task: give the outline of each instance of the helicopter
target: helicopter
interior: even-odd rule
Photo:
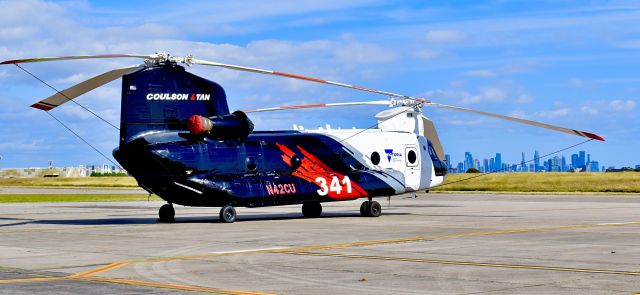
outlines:
[[[319,217],[322,213],[322,203],[366,198],[359,207],[362,217],[379,217],[382,212],[381,204],[372,199],[426,190],[443,184],[448,172],[448,163],[443,162],[444,152],[434,124],[422,111],[422,107],[432,107],[479,114],[603,141],[601,135],[519,118],[438,103],[422,98],[294,74],[196,59],[192,56],[180,57],[160,52],[153,54],[118,54],[70,56],[9,60],[0,64],[12,64],[81,59],[134,58],[143,59],[143,64],[111,70],[79,83],[35,103],[33,107],[47,112],[111,81],[122,78],[120,134],[118,147],[114,149],[113,156],[144,190],[165,200],[158,213],[160,222],[175,222],[174,205],[209,207],[220,207],[220,222],[233,223],[237,216],[235,206],[258,207],[301,204],[303,217]],[[203,65],[327,84],[387,96],[386,100],[282,106],[230,112],[225,91],[219,84],[188,72],[184,66]],[[387,105],[392,107],[375,115],[377,123],[374,129],[338,129],[324,128],[309,130],[294,125],[294,130],[268,131],[254,131],[254,126],[247,113],[330,107],[348,107],[358,105]]]

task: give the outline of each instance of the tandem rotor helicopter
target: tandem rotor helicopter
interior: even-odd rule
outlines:
[[[168,201],[159,209],[159,221],[173,223],[175,215],[173,204],[188,206],[221,207],[219,215],[222,222],[229,223],[236,221],[236,206],[254,207],[301,204],[304,217],[319,217],[322,211],[321,203],[366,198],[360,207],[361,216],[376,217],[381,216],[381,205],[372,199],[424,190],[443,184],[448,171],[443,150],[433,122],[422,114],[422,107],[433,107],[466,112],[503,119],[603,141],[602,137],[592,133],[565,128],[534,121],[437,103],[425,99],[293,74],[196,59],[192,56],[178,57],[161,52],[148,55],[116,54],[24,59],[4,61],[0,65],[65,60],[113,58],[141,58],[144,64],[109,71],[70,87],[32,105],[36,109],[49,111],[81,95],[116,79],[122,78],[121,115],[119,144],[112,155],[143,189]],[[180,64],[211,66],[327,84],[388,96],[389,100],[273,107],[230,113],[224,89],[218,84],[188,72]],[[278,131],[253,131],[254,125],[245,113],[312,108],[363,105],[387,105],[393,108],[377,113],[377,129],[333,129]]]

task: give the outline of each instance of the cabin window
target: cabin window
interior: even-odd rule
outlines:
[[[417,156],[414,150],[410,150],[407,155],[407,160],[410,162],[408,163],[414,164],[417,160]]]
[[[378,165],[379,164],[381,159],[379,153],[374,151],[371,155],[371,158],[370,156],[371,161],[374,165]]]

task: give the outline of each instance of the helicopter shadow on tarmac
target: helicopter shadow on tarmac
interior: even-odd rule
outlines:
[[[52,219],[35,220],[29,219],[16,219],[17,222],[6,224],[0,224],[0,228],[5,227],[33,224],[60,225],[82,225],[86,226],[109,225],[137,225],[163,223],[158,221],[158,217],[143,217],[137,218],[125,217],[119,218],[114,218],[71,219],[62,219],[58,220]],[[238,218],[235,222],[246,222],[263,221],[286,220],[311,219],[334,218],[362,218],[358,212],[339,212],[325,213],[321,216],[316,218],[305,218],[299,213],[291,213],[281,214],[258,214],[244,215]],[[178,224],[199,223],[222,223],[216,216],[193,216],[191,217],[177,217],[174,223]],[[384,214],[389,216],[396,215],[411,215],[411,213],[393,213],[389,212]]]

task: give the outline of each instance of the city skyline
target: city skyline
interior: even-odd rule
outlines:
[[[540,155],[539,150],[534,150],[532,158],[527,158],[525,152],[521,152],[521,160],[517,163],[507,163],[503,161],[501,152],[496,152],[494,157],[487,158],[483,157],[478,158],[474,157],[472,152],[465,152],[464,156],[462,161],[457,161],[448,154],[445,155],[445,159],[449,167],[449,171],[455,173],[465,172],[472,167],[484,173],[493,172],[568,172],[573,171],[596,172],[604,172],[608,169],[612,168],[631,167],[639,167],[640,164],[630,164],[619,167],[613,166],[607,166],[594,158],[586,151],[582,150],[572,154],[568,157],[561,153],[553,153],[549,155]]]

